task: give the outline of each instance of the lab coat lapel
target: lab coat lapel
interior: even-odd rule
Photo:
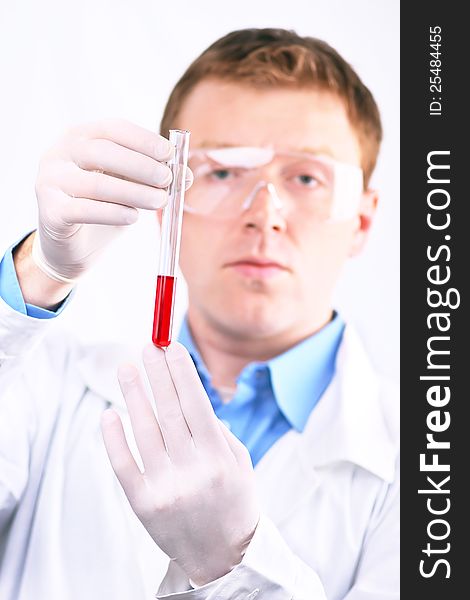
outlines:
[[[382,479],[389,482],[393,481],[395,468],[397,437],[397,428],[390,418],[390,414],[396,414],[396,406],[387,407],[388,397],[396,398],[396,395],[387,394],[387,386],[379,380],[372,368],[357,334],[348,326],[344,332],[343,341],[338,352],[335,376],[327,390],[308,420],[301,442],[301,453],[303,460],[314,469],[334,462],[345,461],[351,462],[371,472]]]
[[[267,515],[280,527],[316,489],[321,479],[321,474],[315,471],[302,455],[303,451],[300,442],[301,434],[291,429],[275,443],[255,467],[257,490],[263,512]]]
[[[353,463],[373,473],[386,481],[393,481],[396,454],[393,427],[388,427],[386,411],[382,409],[379,393],[379,384],[361,344],[354,331],[347,327],[338,354],[335,376],[310,416],[306,426],[301,434],[292,429],[276,442],[260,461],[255,469],[259,494],[264,511],[280,526],[294,514],[297,508],[311,497],[321,482],[326,466],[345,461]]]

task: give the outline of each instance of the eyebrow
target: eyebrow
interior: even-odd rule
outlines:
[[[326,155],[332,158],[336,158],[336,157],[330,148],[326,146],[321,146],[317,147],[303,147],[297,151],[302,152],[309,153],[317,155]]]

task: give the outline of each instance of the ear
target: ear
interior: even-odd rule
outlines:
[[[368,238],[371,226],[373,222],[378,204],[379,196],[377,190],[367,190],[363,192],[359,208],[359,219],[357,229],[354,236],[349,255],[351,257],[358,255],[362,250]]]

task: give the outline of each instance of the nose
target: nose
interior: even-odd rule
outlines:
[[[271,183],[267,183],[260,180],[244,201],[242,207],[242,217],[244,221],[244,228],[251,229],[284,231],[286,227],[286,223],[281,211],[283,204],[277,193],[275,186]]]

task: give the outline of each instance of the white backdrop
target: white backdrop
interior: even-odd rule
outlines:
[[[0,252],[36,225],[34,183],[39,157],[63,131],[75,124],[105,117],[122,117],[156,131],[169,92],[188,64],[215,39],[232,30],[247,27],[281,27],[294,29],[300,34],[323,38],[346,57],[375,95],[383,117],[385,139],[373,183],[381,192],[381,205],[367,250],[348,265],[337,293],[337,308],[356,324],[379,371],[398,379],[399,355],[399,0],[288,0],[238,0],[232,3],[209,0],[163,2],[155,0],[45,0],[31,1],[0,3],[0,71],[1,75],[0,120]],[[112,246],[92,273],[83,280],[62,322],[84,341],[112,340],[134,344],[149,340],[158,244],[155,215],[143,213],[138,223]],[[176,317],[178,322],[185,311],[185,286],[180,286]]]

